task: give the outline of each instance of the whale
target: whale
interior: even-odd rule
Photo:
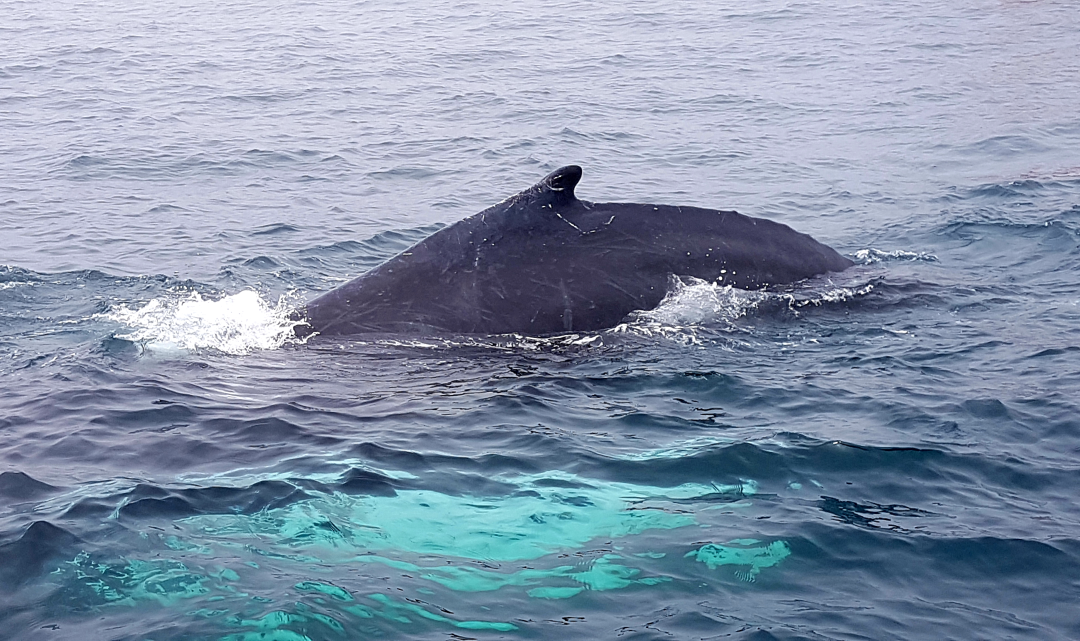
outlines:
[[[444,228],[355,279],[308,302],[298,313],[295,333],[300,337],[349,335],[366,333],[501,334],[547,335],[601,330],[618,326],[634,311],[653,309],[662,301],[674,277],[690,277],[752,291],[785,285],[852,266],[853,262],[824,244],[781,223],[728,211],[688,206],[590,202],[578,199],[574,192],[582,176],[582,167],[571,165],[555,170],[531,187],[480,212]]]

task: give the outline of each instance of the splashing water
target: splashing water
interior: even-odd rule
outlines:
[[[288,296],[283,296],[275,303],[269,303],[255,290],[247,290],[216,300],[206,300],[196,291],[181,297],[153,299],[138,310],[123,306],[115,307],[102,316],[133,328],[131,332],[117,335],[118,338],[136,342],[151,350],[166,351],[173,349],[188,350],[211,349],[230,354],[245,354],[260,349],[276,349],[289,342],[303,342],[294,336],[293,329],[299,322],[289,318],[292,308]]]
[[[927,252],[915,252],[900,250],[886,251],[870,248],[856,251],[853,257],[857,264],[867,265],[877,263],[891,261],[914,261],[935,262],[939,259],[934,255]]]
[[[830,281],[814,281],[793,291],[744,290],[732,286],[689,277],[672,276],[667,294],[655,309],[634,312],[626,322],[607,331],[614,333],[626,333],[668,339],[684,345],[700,345],[702,341],[697,330],[704,325],[730,333],[748,331],[738,321],[757,312],[783,308],[798,315],[799,308],[843,303],[868,294],[874,290],[874,281],[858,285],[839,286]],[[937,260],[920,256],[914,260]],[[902,258],[909,258],[906,252]]]
[[[858,287],[838,287],[818,292],[813,297],[803,298],[788,294],[781,295],[780,299],[786,301],[789,309],[797,312],[798,308],[810,306],[821,306],[827,304],[843,303],[871,293],[875,287],[875,283],[871,282]]]
[[[649,322],[653,322],[668,326],[691,325],[706,323],[731,323],[755,309],[760,303],[768,298],[768,294],[762,291],[750,291],[691,277],[673,277],[667,294],[655,309],[636,313],[637,319]]]
[[[686,345],[694,345],[700,342],[693,328],[704,324],[725,326],[729,329],[735,329],[734,322],[752,311],[770,296],[767,292],[742,290],[729,285],[723,285],[696,278],[672,276],[667,293],[655,309],[632,312],[628,321],[608,330],[613,333],[626,333],[652,337],[661,337]]]

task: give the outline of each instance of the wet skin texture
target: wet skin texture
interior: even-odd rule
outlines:
[[[529,189],[438,232],[367,273],[310,302],[302,312],[308,324],[297,327],[297,334],[343,335],[370,332],[518,333],[536,335],[610,328],[621,322],[631,311],[653,309],[662,300],[672,275],[690,276],[750,290],[790,283],[827,272],[843,270],[854,264],[830,248],[782,224],[729,211],[661,205],[622,203],[592,203],[575,198],[574,189],[583,174],[579,166],[568,166],[555,171]]]

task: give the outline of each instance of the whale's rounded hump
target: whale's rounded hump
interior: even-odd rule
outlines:
[[[480,212],[440,230],[392,259],[310,302],[300,315],[308,324],[296,328],[297,335],[343,335],[370,332],[419,332],[541,335],[574,331],[592,332],[616,326],[635,310],[654,309],[663,299],[673,274],[753,290],[791,283],[826,272],[843,270],[853,264],[830,248],[782,224],[729,212],[701,208],[629,203],[584,203],[573,194],[582,176],[581,166],[569,165],[557,169],[529,187]]]
[[[571,200],[575,198],[574,189],[580,180],[582,175],[582,167],[575,165],[567,165],[551,173],[539,183],[553,191],[562,193],[564,199]]]

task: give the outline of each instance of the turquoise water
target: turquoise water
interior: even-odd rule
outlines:
[[[1080,637],[1080,485],[1080,115],[1079,9],[1065,2],[856,3],[516,3],[315,2],[279,5],[194,0],[177,5],[0,2],[0,482],[0,638],[173,640],[502,639],[1074,639]],[[385,335],[292,341],[290,310],[571,162],[584,166],[580,198],[727,208],[784,222],[832,246],[858,264],[842,274],[777,292],[753,293],[677,278],[665,302],[609,331],[553,337]]]

